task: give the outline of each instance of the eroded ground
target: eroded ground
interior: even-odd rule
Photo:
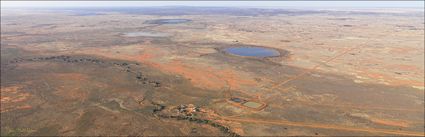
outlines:
[[[203,10],[196,8],[181,9],[173,8],[159,10],[147,8],[142,10],[106,9],[83,9],[76,11],[57,11],[1,9],[1,135],[8,135],[228,135],[232,136],[245,135],[281,135],[334,135],[424,135],[424,21],[423,10],[399,9],[386,10],[350,11],[259,10],[247,9],[208,8]],[[279,51],[281,56],[260,58],[237,56],[225,52],[228,47],[263,47]]]

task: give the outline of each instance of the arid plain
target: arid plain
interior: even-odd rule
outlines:
[[[1,9],[1,135],[173,135],[284,136],[297,135],[320,136],[328,135],[335,136],[347,135],[351,136],[382,135],[424,136],[424,9],[326,9],[322,10],[292,9],[265,9],[194,7],[158,7],[152,8],[23,9]],[[241,56],[229,53],[229,48],[261,48],[271,50],[277,55],[266,57]]]

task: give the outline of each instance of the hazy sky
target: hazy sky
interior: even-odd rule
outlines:
[[[1,1],[1,7],[90,7],[123,6],[207,6],[244,7],[363,7],[367,8],[376,7],[424,7],[424,1]]]

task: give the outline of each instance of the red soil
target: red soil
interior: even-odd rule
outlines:
[[[86,75],[79,73],[55,73],[51,75],[51,77],[63,80],[67,80],[82,81],[87,79],[88,77]]]
[[[144,51],[148,49],[156,52],[152,53],[147,53],[145,52],[139,55],[134,56],[122,54],[114,55],[115,58],[136,61],[160,70],[164,72],[169,73],[181,75],[186,78],[191,80],[194,85],[201,88],[209,89],[213,89],[215,90],[224,88],[229,85],[233,89],[240,89],[244,85],[256,85],[257,83],[253,80],[244,78],[231,69],[219,69],[191,62],[192,63],[185,63],[179,60],[172,60],[169,62],[162,62],[156,61],[162,58],[167,56],[166,52],[156,48],[152,47],[144,47]],[[96,52],[97,55],[107,56],[114,53],[106,53]]]

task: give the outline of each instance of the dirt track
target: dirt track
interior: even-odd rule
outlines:
[[[392,130],[382,129],[366,128],[346,127],[338,125],[334,125],[318,124],[309,123],[293,122],[280,120],[270,121],[262,120],[250,119],[246,119],[230,117],[220,117],[221,119],[226,120],[240,122],[254,123],[265,124],[285,125],[291,126],[306,127],[314,128],[331,129],[341,130],[352,131],[366,132],[375,133],[380,133],[396,135],[413,136],[423,136],[425,133],[423,132],[416,132],[406,131]]]

